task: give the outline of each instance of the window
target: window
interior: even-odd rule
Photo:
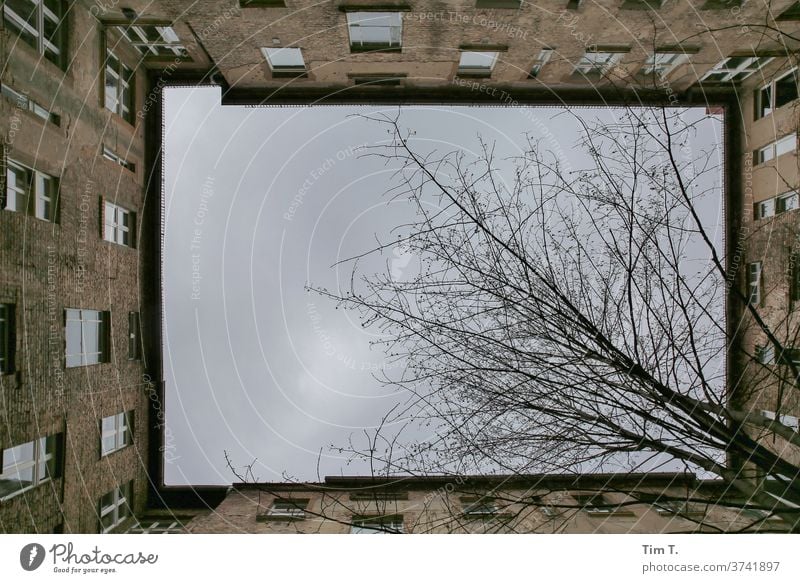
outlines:
[[[0,501],[9,499],[27,490],[35,487],[49,480],[60,477],[59,453],[61,434],[40,438],[2,451],[2,472],[0,476]]]
[[[107,201],[103,201],[103,213],[104,217],[103,222],[104,227],[103,232],[103,238],[107,241],[116,243],[124,246],[133,247],[135,230],[135,213],[117,205]]]
[[[624,52],[586,52],[576,67],[575,72],[579,72],[584,74],[603,74],[607,72],[620,61]]]
[[[756,220],[770,217],[775,215],[775,200],[776,199],[772,198],[767,200],[754,203],[754,218]]]
[[[797,139],[795,134],[791,134],[765,146],[755,151],[754,156],[756,165],[765,163],[781,155],[794,151],[796,148]]]
[[[748,264],[748,302],[752,305],[760,305],[761,301],[762,271],[762,266],[761,262],[754,262]]]
[[[66,309],[66,367],[72,367],[90,365],[108,361],[108,341],[110,318],[110,313],[93,310],[73,309]]]
[[[301,500],[274,501],[272,505],[267,512],[267,516],[273,519],[292,519],[301,520],[305,518],[305,509],[310,501],[306,499]]]
[[[350,534],[400,534],[404,532],[404,526],[402,516],[396,515],[395,516],[353,517]]]
[[[462,51],[458,68],[458,75],[478,75],[489,76],[499,56],[499,52],[495,51]]]
[[[185,57],[188,53],[171,26],[153,26],[131,25],[122,29],[123,33],[126,38],[138,51],[144,57]]]
[[[470,502],[462,501],[464,505],[464,515],[468,517],[492,517],[498,515],[498,508],[493,500],[478,500]]]
[[[15,341],[15,306],[12,304],[0,304],[0,374],[8,374],[14,372],[15,368],[14,363]]]
[[[297,48],[261,48],[262,51],[274,76],[282,73],[296,75],[305,73],[306,69],[301,49]]]
[[[35,115],[46,121],[50,122],[57,126],[60,125],[60,117],[31,99],[26,95],[18,92],[5,84],[0,84],[0,92],[14,102],[18,108],[30,111]]]
[[[539,74],[541,70],[544,66],[550,59],[554,51],[551,49],[542,49],[539,53],[531,69],[529,74],[529,78],[536,78]]]
[[[749,56],[734,56],[723,60],[704,75],[700,81],[721,82],[735,82],[743,80],[759,70],[772,60],[772,57]]]
[[[98,505],[99,525],[99,532],[104,533],[109,532],[126,520],[132,513],[131,509],[132,501],[132,481],[115,488],[101,497]]]
[[[39,219],[51,222],[55,222],[57,214],[58,184],[58,179],[41,172],[32,169],[12,160],[8,160],[6,172],[6,188],[4,206],[6,210],[30,214]]]
[[[787,211],[796,210],[798,207],[798,192],[787,192],[776,197],[775,201],[775,213],[780,214]]]
[[[797,99],[798,97],[798,89],[797,70],[793,70],[763,87],[755,91],[755,119],[759,119],[768,115],[777,109]]]
[[[135,172],[135,164],[123,158],[112,151],[112,150],[105,146],[103,146],[103,157],[123,167],[132,172]]]
[[[103,418],[100,423],[101,437],[101,457],[108,455],[132,444],[133,418],[133,411],[121,413]]]
[[[755,347],[755,355],[758,362],[762,364],[773,364],[775,361],[775,353],[774,346],[770,344],[765,345],[759,345]]]
[[[21,40],[35,49],[48,60],[60,66],[65,62],[64,56],[65,38],[63,21],[64,15],[64,2],[57,0],[6,0],[3,5],[3,15],[5,26],[11,31],[19,35]]]
[[[648,75],[652,74],[661,77],[665,77],[678,66],[684,63],[688,60],[688,56],[684,53],[680,52],[655,52],[648,58],[643,67],[642,72]]]
[[[133,123],[133,71],[119,60],[112,51],[108,50],[105,67],[104,92],[104,102],[107,109],[119,115],[129,123]]]
[[[776,420],[777,417],[778,422],[790,428],[796,432],[800,432],[800,419],[796,416],[785,414],[776,416],[776,414],[776,413],[772,411],[767,411],[762,411],[762,415],[768,419],[772,420]]]
[[[140,322],[140,317],[139,312],[129,312],[128,317],[128,324],[129,328],[128,337],[128,359],[133,360],[141,360],[141,345]]]
[[[794,302],[796,301],[800,301],[800,253],[795,253],[790,256],[789,264],[790,288],[790,300]]]
[[[401,45],[402,31],[402,18],[400,12],[347,12],[347,19],[351,50],[371,50],[390,49],[399,50]]]
[[[582,509],[588,513],[607,514],[614,513],[617,509],[616,505],[611,504],[604,496],[603,494],[598,493],[596,494],[581,494],[573,495],[573,498],[580,504]]]

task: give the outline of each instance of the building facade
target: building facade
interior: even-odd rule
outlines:
[[[796,40],[800,30],[800,5],[789,0],[773,1],[764,27],[765,4],[722,1],[555,0],[542,4],[509,0],[409,1],[212,0],[104,1],[8,0],[2,6],[0,128],[3,137],[0,224],[0,449],[0,530],[7,532],[112,532],[136,527],[138,517],[167,508],[207,508],[222,499],[220,490],[163,488],[164,405],[161,360],[161,88],[171,84],[214,84],[223,87],[223,104],[394,103],[575,104],[656,103],[726,108],[727,259],[735,291],[728,305],[732,342],[739,350],[729,366],[732,393],[747,409],[797,429],[800,415],[794,364],[800,362],[797,310],[800,299],[797,127]],[[792,440],[747,427],[780,451]],[[227,496],[224,505],[251,504],[245,487]],[[746,304],[752,303],[775,336],[770,340]],[[660,515],[649,513],[645,530],[660,531]]]
[[[691,474],[643,474],[573,476],[561,475],[465,476],[377,479],[369,477],[327,477],[323,483],[262,483],[234,484],[224,501],[212,512],[194,518],[185,528],[191,533],[220,533],[375,534],[610,533],[781,532],[785,527],[782,521],[768,518],[768,513],[709,505],[703,502],[720,484],[698,481]]]

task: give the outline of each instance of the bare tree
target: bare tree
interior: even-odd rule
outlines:
[[[677,468],[719,478],[726,487],[705,502],[742,506],[779,516],[793,529],[800,529],[799,435],[792,427],[750,408],[754,396],[776,385],[796,399],[798,367],[790,347],[798,332],[789,325],[773,331],[749,296],[732,249],[723,249],[719,202],[723,198],[722,157],[717,147],[694,151],[699,123],[682,108],[625,108],[613,124],[574,117],[584,136],[576,146],[588,162],[575,171],[531,139],[525,152],[511,161],[497,159],[492,145],[483,144],[483,155],[471,158],[461,152],[423,152],[396,118],[372,118],[390,129],[391,143],[370,152],[397,167],[397,185],[388,196],[408,198],[419,219],[402,227],[403,237],[367,252],[381,254],[400,243],[420,260],[419,273],[407,279],[360,272],[356,257],[349,290],[316,290],[361,313],[364,325],[382,331],[386,353],[403,364],[400,377],[380,379],[407,392],[409,399],[364,446],[352,445],[349,453],[369,460],[378,475],[630,471]],[[776,356],[776,365],[765,364],[735,336],[750,328],[763,335]],[[726,301],[740,307],[740,322],[727,321]],[[435,438],[415,439],[424,424],[434,432]],[[731,380],[725,372],[732,361],[742,376]]]

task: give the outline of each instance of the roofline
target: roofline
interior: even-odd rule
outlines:
[[[370,476],[326,476],[323,482],[269,482],[235,483],[231,486],[237,490],[258,490],[291,491],[314,490],[340,490],[372,488],[383,490],[427,490],[439,487],[458,489],[473,487],[498,487],[515,488],[554,487],[563,488],[604,487],[619,488],[639,485],[643,487],[668,486],[694,486],[701,482],[694,473],[672,472],[661,472],[657,473],[607,473],[578,475],[574,474],[521,474],[499,475],[453,475],[374,477]]]

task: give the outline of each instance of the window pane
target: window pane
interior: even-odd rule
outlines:
[[[461,57],[459,65],[460,68],[474,68],[491,69],[498,54],[497,52],[476,52],[466,51],[461,53]]]
[[[778,108],[798,98],[798,89],[796,77],[796,73],[794,72],[778,80],[775,84],[775,107]]]
[[[781,139],[776,144],[776,157],[781,155],[792,151],[795,149],[796,141],[796,136],[792,135]]]
[[[66,351],[67,355],[75,355],[81,353],[81,326],[79,321],[72,320],[68,319],[66,326]]]
[[[34,456],[35,442],[31,441],[5,450],[3,453],[3,472],[13,466],[28,462],[33,462]]]
[[[115,434],[103,437],[101,442],[102,446],[102,453],[105,454],[112,452],[116,447],[116,443]]]

